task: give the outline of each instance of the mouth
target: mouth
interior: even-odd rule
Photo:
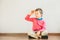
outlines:
[[[41,18],[37,16],[36,16],[36,18]]]

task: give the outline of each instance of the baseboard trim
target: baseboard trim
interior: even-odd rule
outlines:
[[[22,36],[20,35],[24,36],[22,35],[27,35],[27,33],[0,33],[0,36]]]
[[[56,36],[60,36],[60,33],[48,33],[48,35]]]
[[[29,35],[26,33],[0,33],[0,36],[18,36],[25,35]],[[60,36],[60,33],[48,33],[49,37],[50,35],[53,36]]]

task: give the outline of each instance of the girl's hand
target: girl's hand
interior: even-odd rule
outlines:
[[[30,13],[30,15],[34,14],[35,11],[33,9]]]
[[[31,11],[32,15],[35,11],[33,10]]]

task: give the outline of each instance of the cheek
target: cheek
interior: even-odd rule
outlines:
[[[41,15],[37,15],[40,16],[41,18]]]
[[[37,16],[41,16],[41,14],[37,14]]]
[[[35,14],[36,17],[41,17],[41,14],[37,12]]]
[[[36,18],[41,17],[39,15],[35,15]]]
[[[37,18],[41,17],[41,15],[36,15]]]

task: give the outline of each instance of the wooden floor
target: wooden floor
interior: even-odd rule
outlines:
[[[47,39],[28,39],[28,36],[26,35],[22,35],[20,36],[0,36],[0,40],[60,40],[60,36],[49,36],[49,38]]]

